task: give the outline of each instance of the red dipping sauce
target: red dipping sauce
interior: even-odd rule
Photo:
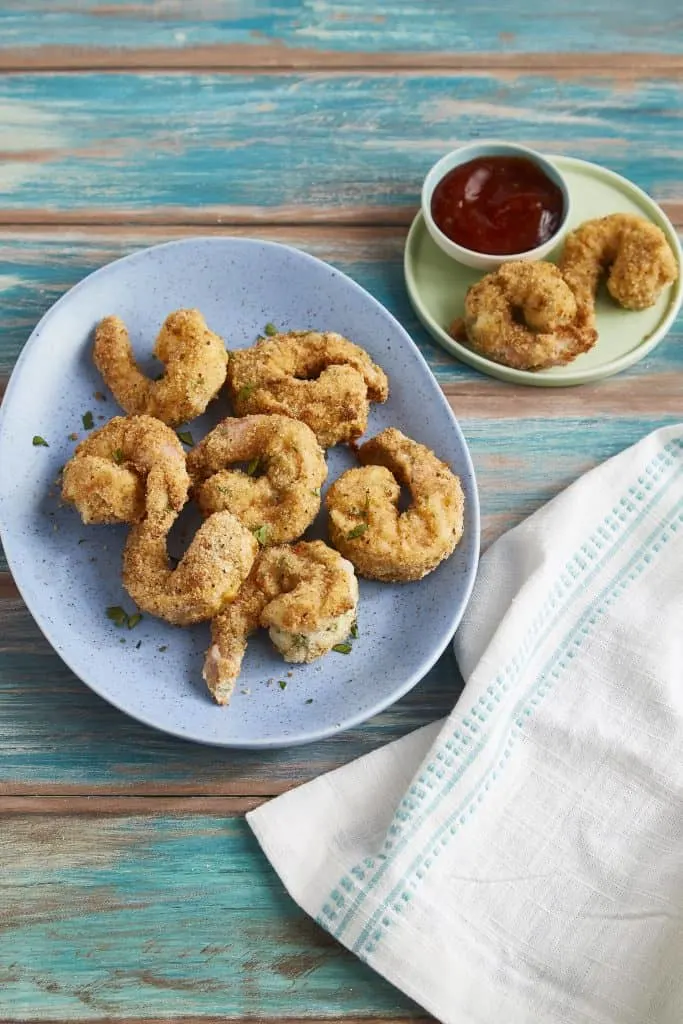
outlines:
[[[535,162],[524,157],[489,156],[475,159],[455,167],[444,176],[434,189],[431,202],[432,217],[443,234],[453,241],[472,251],[494,255],[520,254],[533,249],[550,239],[559,228],[563,217],[564,204],[562,191]]]

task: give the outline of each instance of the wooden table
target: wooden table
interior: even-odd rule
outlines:
[[[683,413],[683,337],[680,323],[652,355],[629,372],[594,386],[558,391],[512,388],[469,371],[432,344],[411,313],[402,280],[402,248],[424,171],[441,153],[474,136],[498,136],[601,162],[635,180],[659,200],[677,225],[683,225],[682,142],[683,25],[677,0],[630,0],[583,3],[449,0],[242,0],[109,0],[6,0],[0,8],[0,291],[2,298],[0,373],[3,385],[33,325],[58,296],[94,268],[131,250],[171,238],[200,234],[253,236],[291,242],[343,268],[397,315],[418,342],[462,423],[479,476],[485,545],[592,465]],[[304,749],[255,755],[205,749],[172,740],[128,720],[85,688],[50,650],[22,603],[3,561],[0,580],[0,1021],[202,1021],[289,1018],[394,1021],[425,1015],[331,940],[293,906],[256,847],[241,815],[259,802],[442,715],[452,706],[458,686],[424,682],[399,704],[352,733]]]

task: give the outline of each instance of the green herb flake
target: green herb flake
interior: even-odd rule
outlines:
[[[257,385],[253,383],[247,383],[241,388],[239,390],[236,397],[238,402],[243,402],[249,399],[256,389]]]
[[[348,643],[341,643],[333,646],[332,650],[338,653],[346,655],[350,654],[352,650],[352,645]]]
[[[357,621],[354,621],[351,627],[350,634],[353,639],[357,639],[359,635],[358,626]]]
[[[142,642],[140,639],[136,644],[136,650],[139,650],[141,646]]]
[[[319,487],[311,490],[312,495],[319,497],[321,496],[321,488]]]
[[[306,698],[305,704],[309,705],[313,703],[313,698],[308,698],[307,700]]]
[[[127,619],[127,626],[129,630],[135,628],[142,620],[143,616],[139,613],[134,613],[133,615],[129,615]]]
[[[78,440],[78,434],[75,432],[73,432],[68,435],[68,440],[72,441],[74,442]]]
[[[107,617],[118,627],[124,626],[128,622],[128,617],[124,609],[119,606],[109,606],[106,610]]]
[[[307,642],[307,637],[303,634],[295,634],[293,637],[293,641],[296,646],[306,646],[308,641]]]
[[[114,460],[116,464],[121,464],[124,460],[124,454],[122,449],[118,448],[113,451],[112,455]]]
[[[279,679],[278,684],[281,690],[285,690],[287,686],[287,682],[284,680],[280,680]]]
[[[246,471],[249,476],[253,476],[257,471],[259,467],[260,463],[260,458],[255,456],[249,463]]]
[[[192,435],[190,431],[178,431],[177,435],[180,441],[184,444],[190,447],[194,447],[194,441]]]
[[[164,653],[168,648],[168,646],[167,645],[163,645],[157,648],[160,653]]]
[[[265,325],[264,331],[267,336],[274,336],[278,334],[278,330],[276,326],[271,322],[270,322]]]
[[[39,435],[33,435],[32,442],[33,446],[38,447],[40,446],[49,447],[49,445],[44,438]]]
[[[368,528],[368,523],[360,523],[349,531],[347,535],[347,539],[351,540],[357,538],[361,536],[365,533]]]
[[[82,415],[82,420],[83,426],[85,430],[91,430],[94,425],[94,420],[92,411],[89,410]]]
[[[88,538],[80,538],[77,543],[80,545],[85,543],[88,542]]]
[[[251,530],[260,545],[263,546],[267,544],[269,529],[268,525],[262,525]]]

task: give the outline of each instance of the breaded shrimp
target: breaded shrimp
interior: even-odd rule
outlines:
[[[228,418],[215,427],[188,455],[187,466],[193,481],[195,498],[203,512],[209,514],[225,509],[231,512],[249,529],[257,531],[262,544],[277,544],[298,539],[320,511],[321,487],[328,475],[324,453],[310,428],[303,423],[281,415],[252,415],[241,418]],[[232,466],[239,462],[247,462],[246,472]]]
[[[144,416],[115,417],[79,444],[63,471],[62,498],[76,506],[85,524],[102,523],[134,523],[143,518],[145,509],[145,494],[149,490],[163,494],[165,501],[174,512],[178,513],[186,502],[190,480],[186,470],[185,453],[175,433],[156,418]]]
[[[560,262],[560,267],[580,306],[592,307],[600,278],[606,272],[608,292],[622,307],[632,310],[640,310],[652,306],[657,300],[663,288],[674,282],[678,276],[677,261],[663,232],[658,226],[638,215],[617,213],[585,222],[577,229],[568,235]]]
[[[201,415],[223,385],[226,377],[228,357],[223,340],[208,328],[201,313],[194,309],[180,309],[167,317],[155,342],[154,354],[165,366],[165,374],[158,380],[152,380],[142,373],[134,358],[127,328],[118,316],[109,316],[101,321],[96,330],[93,356],[95,364],[117,401],[128,413],[152,415],[170,425],[178,425]]]
[[[249,635],[260,626],[268,629],[271,640],[287,661],[293,663],[310,662],[322,656],[347,637],[355,620],[358,600],[358,586],[352,565],[320,540],[270,548],[261,553],[251,574],[236,598],[212,623],[212,643],[205,660],[204,678],[217,703],[228,704],[239,675]]]
[[[459,478],[432,451],[390,427],[360,447],[358,454],[362,467],[348,470],[334,482],[327,495],[330,537],[335,547],[351,561],[360,575],[368,578],[397,582],[419,580],[434,569],[453,552],[463,533],[464,498]],[[398,509],[402,485],[409,488],[412,501],[404,512]]]
[[[388,396],[388,380],[380,367],[374,364],[364,350],[340,335],[332,332],[303,331],[277,335],[263,339],[251,348],[231,353],[228,370],[228,388],[238,417],[250,413],[278,413],[303,421],[312,429],[321,445],[325,448],[358,438],[366,429],[370,402],[385,402]]]
[[[569,362],[592,347],[598,338],[593,323],[592,309],[579,306],[569,286],[556,266],[546,262],[510,261],[472,285],[466,294],[464,325],[471,349],[491,360],[517,369],[534,371]],[[460,336],[462,322],[451,325],[451,335]]]
[[[208,518],[197,532],[185,554],[174,570],[170,566],[167,551],[167,536],[178,515],[161,498],[148,492],[145,517],[142,522],[132,527],[124,549],[122,578],[124,587],[140,609],[176,625],[184,626],[211,619],[236,597],[254,562],[259,544],[253,534],[228,512],[219,512]]]

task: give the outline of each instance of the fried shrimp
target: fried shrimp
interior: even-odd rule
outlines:
[[[271,639],[286,661],[294,663],[310,662],[322,656],[347,637],[355,621],[358,599],[358,584],[351,564],[320,540],[270,548],[261,553],[251,574],[236,598],[212,623],[212,643],[207,653],[204,668],[204,678],[217,703],[228,704],[239,674],[249,635],[259,627],[267,628]]]
[[[167,536],[178,514],[165,502],[162,493],[148,491],[146,497],[145,519],[131,528],[124,550],[122,579],[124,587],[140,609],[176,625],[184,626],[213,618],[235,597],[251,569],[258,551],[258,543],[252,533],[227,511],[218,512],[203,523],[176,568],[171,568],[167,552]]]
[[[585,222],[567,237],[560,264],[563,275],[574,293],[580,306],[592,308],[599,281],[603,273],[607,274],[606,285],[611,296],[623,307],[632,310],[641,310],[651,306],[656,302],[663,288],[674,282],[678,275],[677,261],[663,232],[659,227],[639,215],[617,213]]]
[[[208,328],[201,313],[194,309],[180,309],[167,317],[155,342],[154,354],[165,366],[165,373],[159,380],[152,380],[142,373],[134,358],[128,332],[124,323],[118,316],[108,316],[101,321],[96,330],[93,356],[95,364],[117,401],[129,414],[151,414],[169,425],[178,425],[201,415],[223,385],[226,377],[228,357],[223,340]]]
[[[453,552],[463,533],[464,498],[459,478],[428,448],[408,438],[395,428],[389,428],[360,447],[358,455],[363,467],[348,470],[335,481],[327,495],[330,537],[335,547],[351,561],[360,575],[369,578],[394,582],[419,580],[434,569]],[[410,491],[411,503],[404,511],[398,510],[402,484]]]
[[[320,511],[321,487],[328,474],[323,451],[310,428],[301,422],[280,415],[253,415],[242,418],[228,418],[211,431],[188,455],[188,470],[192,478],[196,500],[206,515],[226,508],[258,536],[262,544],[277,544],[298,539]],[[233,466],[238,462],[247,463],[246,472]]]
[[[115,417],[79,444],[63,471],[62,498],[76,506],[85,524],[116,523],[135,523],[143,518],[145,511],[145,495],[149,491],[163,495],[167,505],[176,513],[181,510],[186,500],[190,481],[186,468],[184,451],[175,433],[156,418],[144,416]]]
[[[470,347],[480,354],[494,361],[517,369],[533,371],[567,363],[593,346],[598,337],[593,325],[592,309],[580,305],[557,267],[546,262],[510,261],[472,285],[466,294],[464,326]],[[451,325],[451,335],[461,338],[462,320]]]
[[[263,339],[251,348],[231,353],[228,370],[228,386],[237,416],[253,413],[278,413],[303,421],[312,429],[324,448],[357,439],[366,429],[370,402],[385,402],[388,396],[388,381],[382,369],[374,364],[364,350],[340,335],[332,332],[303,331],[277,335]]]

